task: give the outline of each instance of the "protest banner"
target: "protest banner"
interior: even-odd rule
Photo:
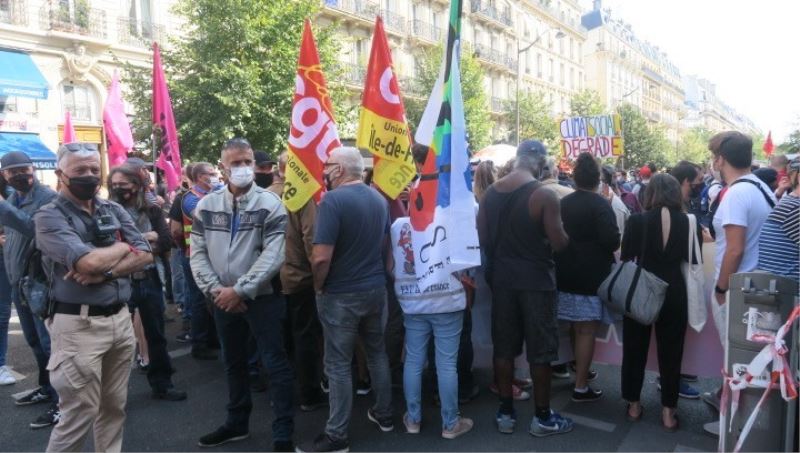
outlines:
[[[283,201],[287,209],[292,212],[299,211],[313,196],[314,202],[319,202],[325,187],[322,178],[322,168],[330,152],[341,144],[339,139],[330,98],[311,28],[310,21],[306,20],[299,54],[291,121]]]
[[[390,51],[382,21],[379,16],[376,20],[371,53],[366,78],[356,144],[357,148],[366,149],[374,156],[373,182],[380,190],[393,199],[397,198],[416,174],[411,152],[411,137],[405,115],[404,107],[396,76],[393,71]]]
[[[568,160],[574,160],[583,152],[589,152],[599,158],[607,158],[623,156],[624,150],[624,142],[621,117],[618,113],[594,116],[565,118],[559,121],[559,130],[561,138],[560,148],[562,157]]]
[[[448,281],[451,273],[477,266],[481,264],[476,223],[475,206],[466,137],[466,128],[460,78],[460,33],[462,0],[452,0],[450,10],[448,38],[441,69],[415,135],[416,142],[428,147],[428,154],[421,171],[420,179],[412,191],[409,203],[416,275],[419,286],[425,288],[433,284],[441,284]]]

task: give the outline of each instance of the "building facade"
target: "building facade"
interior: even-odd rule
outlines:
[[[169,13],[173,0],[0,0],[0,51],[29,57],[44,79],[46,87],[44,96],[0,96],[0,132],[7,134],[21,133],[36,134],[44,145],[54,152],[61,142],[65,112],[69,111],[79,140],[98,144],[103,150],[102,112],[113,73],[128,64],[147,67],[152,65],[151,42],[165,40],[166,33],[180,29],[180,20]],[[3,72],[9,69],[0,67],[0,80],[4,80]],[[125,91],[125,79],[120,82]]]
[[[462,28],[463,52],[472,52],[484,68],[484,88],[495,123],[492,140],[508,140],[515,116],[508,108],[516,97],[517,77],[520,90],[541,91],[555,116],[568,112],[570,96],[586,86],[583,66],[583,47],[587,33],[580,23],[581,11],[575,0],[465,0],[463,5]],[[427,97],[428,93],[413,93],[410,89],[417,74],[417,63],[422,49],[445,42],[450,0],[322,0],[323,7],[315,22],[320,27],[336,26],[343,43],[340,58],[346,73],[347,85],[352,91],[351,102],[358,105],[363,87],[375,16],[382,15],[392,53],[395,70],[406,95]],[[340,124],[340,132],[345,139],[355,132],[356,124]],[[529,47],[523,53],[517,51]]]
[[[758,135],[763,132],[747,117],[739,113],[720,99],[716,92],[716,85],[709,80],[693,75],[687,75],[683,79],[685,89],[687,114],[683,121],[684,128],[700,127],[712,132],[718,132],[728,130],[737,130],[752,135]]]

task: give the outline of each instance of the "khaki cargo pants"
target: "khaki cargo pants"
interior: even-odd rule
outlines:
[[[94,449],[99,452],[121,452],[129,376],[135,347],[131,318],[128,310],[124,308],[112,316],[88,316],[88,306],[82,306],[81,315],[55,314],[47,323],[51,338],[51,355],[48,368],[52,385],[60,397],[61,419],[52,431],[47,449],[48,452],[83,451],[86,436],[94,424]]]

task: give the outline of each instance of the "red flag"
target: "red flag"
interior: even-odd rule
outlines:
[[[166,178],[168,191],[172,191],[180,185],[181,179],[181,161],[177,131],[173,114],[170,98],[162,65],[158,44],[153,42],[153,98],[152,118],[154,129],[160,130],[160,146],[156,148],[161,152],[156,165],[164,172]]]
[[[134,143],[129,123],[124,111],[124,105],[119,84],[119,74],[115,71],[109,88],[107,100],[104,107],[103,116],[104,131],[106,135],[107,148],[109,167],[112,168],[122,164],[126,160],[128,151],[133,147]]]
[[[332,150],[341,145],[339,140],[329,93],[314,40],[309,20],[306,19],[302,40],[295,83],[295,91],[292,109],[286,179],[283,200],[286,207],[290,212],[295,212],[301,208],[313,197],[315,201],[319,201],[324,188],[322,177],[323,164]]]
[[[774,145],[771,136],[771,131],[769,131],[768,134],[767,138],[763,146],[763,150],[765,154],[767,157],[771,156],[774,150]]]
[[[63,136],[62,143],[64,144],[73,143],[78,141],[76,133],[72,124],[70,111],[68,109],[65,113],[65,118],[63,132]]]

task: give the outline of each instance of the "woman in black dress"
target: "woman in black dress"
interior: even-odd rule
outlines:
[[[644,206],[645,212],[631,216],[626,226],[621,253],[622,260],[632,260],[642,255],[642,244],[644,244],[644,255],[643,268],[668,283],[665,300],[657,320],[654,324],[661,384],[662,418],[663,427],[670,432],[677,430],[678,424],[676,413],[684,341],[688,320],[686,284],[681,269],[681,264],[692,258],[694,263],[697,258],[688,256],[689,219],[682,209],[682,196],[679,181],[667,174],[658,174],[650,180],[644,195]],[[638,421],[643,414],[640,398],[651,335],[651,326],[641,324],[625,316],[623,323],[622,396],[628,402],[627,415],[630,421]],[[702,244],[702,231],[698,223],[696,234]]]

